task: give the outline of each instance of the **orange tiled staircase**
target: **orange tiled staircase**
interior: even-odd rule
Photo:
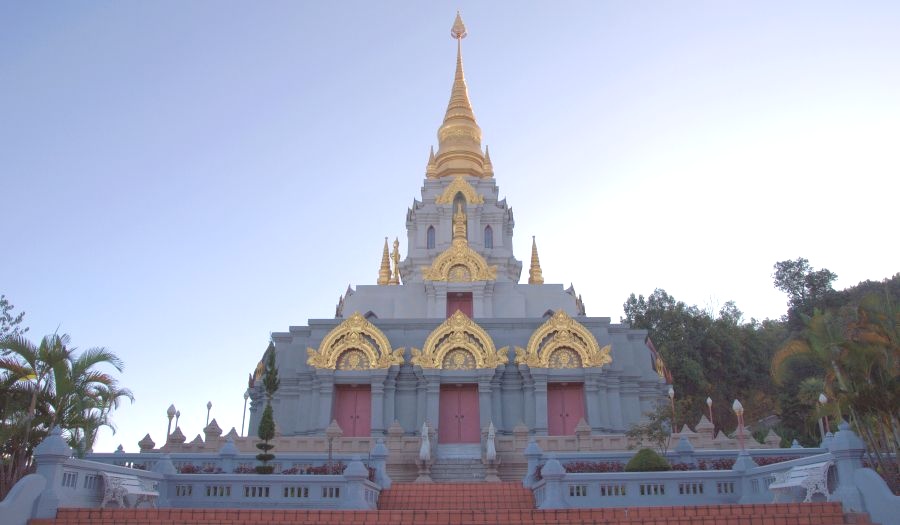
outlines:
[[[585,524],[656,525],[668,524],[699,525],[819,525],[870,524],[866,515],[844,515],[839,503],[744,505],[709,505],[701,506],[598,509],[535,510],[531,492],[517,483],[481,483],[425,484],[398,483],[381,494],[378,511],[206,509],[60,509],[55,520],[31,520],[30,525],[167,525],[184,524],[207,525],[252,525],[288,523],[302,525],[363,525],[396,524],[406,525]]]

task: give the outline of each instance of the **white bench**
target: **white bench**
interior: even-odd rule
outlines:
[[[152,506],[156,507],[156,500],[159,495],[157,490],[137,477],[132,475],[104,472],[100,472],[104,483],[104,493],[101,505],[102,508],[111,501],[116,501],[120,507],[128,507],[127,496],[134,496],[134,503],[133,507],[137,507],[141,502],[148,502]]]
[[[810,502],[813,495],[817,493],[824,495],[828,502],[832,498],[828,490],[827,479],[829,469],[832,465],[831,461],[821,463],[792,467],[789,471],[777,473],[775,481],[769,485],[769,490],[775,493],[775,502],[778,502],[778,497],[781,492],[791,493],[794,487],[798,487],[807,491],[803,502]]]

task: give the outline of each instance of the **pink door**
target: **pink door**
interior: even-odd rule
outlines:
[[[446,312],[448,318],[458,310],[462,311],[467,317],[472,318],[473,314],[473,296],[471,292],[448,292],[447,297],[447,308]]]
[[[442,385],[439,400],[440,406],[439,437],[439,443],[480,443],[480,429],[477,385]]]
[[[344,437],[369,437],[371,425],[371,391],[370,386],[335,385],[334,418],[342,429]]]
[[[576,426],[585,413],[584,406],[583,383],[549,383],[547,390],[548,420],[548,434],[553,435],[574,435]]]

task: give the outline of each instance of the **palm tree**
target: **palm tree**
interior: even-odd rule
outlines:
[[[38,346],[20,335],[8,336],[0,340],[0,349],[5,353],[0,358],[0,386],[3,390],[4,401],[0,408],[0,436],[2,440],[4,462],[0,485],[0,499],[31,465],[31,454],[36,442],[54,426],[58,425],[76,442],[84,440],[87,447],[92,446],[98,427],[111,425],[107,416],[123,398],[133,399],[131,392],[119,386],[115,377],[97,368],[107,363],[120,373],[123,368],[122,362],[116,355],[104,348],[91,348],[77,355],[76,349],[69,347],[70,339],[68,335],[53,334],[44,337]]]

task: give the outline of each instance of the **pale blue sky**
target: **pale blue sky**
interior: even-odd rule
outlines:
[[[348,284],[374,284],[384,236],[399,236],[405,254],[405,212],[420,191],[427,155],[447,105],[456,51],[448,32],[458,7],[470,31],[462,46],[471,100],[491,153],[500,190],[516,212],[516,255],[527,262],[531,234],[536,235],[546,282],[575,283],[591,315],[618,318],[627,295],[664,288],[679,299],[706,307],[734,300],[749,318],[780,317],[786,300],[770,283],[773,262],[802,256],[839,274],[838,288],[900,271],[896,242],[900,114],[900,2],[253,2],[4,2],[0,5],[0,190],[5,250],[0,262],[0,290],[25,314],[33,339],[58,328],[81,347],[107,345],[128,363],[123,380],[138,400],[117,413],[118,435],[103,434],[98,450],[133,449],[145,433],[163,442],[166,406],[175,402],[188,440],[201,431],[208,399],[222,428],[240,427],[244,381],[264,350],[270,332],[333,316],[335,303]]]

